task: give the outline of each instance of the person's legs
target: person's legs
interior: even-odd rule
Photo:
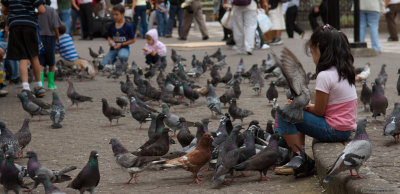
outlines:
[[[182,26],[181,30],[180,35],[181,38],[186,39],[189,33],[190,28],[193,20],[193,13],[189,13],[186,8],[184,11],[184,15],[183,19]]]
[[[255,10],[247,10],[246,12],[245,10],[243,17],[244,21],[243,25],[244,31],[244,45],[245,51],[251,53],[254,48],[255,34],[255,32],[257,28],[257,20],[253,19],[257,17],[257,14]]]
[[[178,24],[178,35],[180,35],[183,21],[184,10],[179,5],[177,10]]]
[[[294,8],[296,8],[296,6],[292,6],[288,8],[287,9],[285,17],[286,27],[286,31],[287,33],[289,38],[293,38],[294,25],[295,19],[295,12]]]
[[[314,12],[312,9],[308,17],[309,19],[310,25],[313,31],[314,30],[319,26],[319,25],[317,21],[317,17],[319,16],[319,13],[314,13]]]
[[[159,10],[156,11],[157,21],[157,27],[158,35],[159,37],[163,37],[164,36],[163,29],[164,25],[163,27],[164,23],[163,25],[163,13]]]
[[[302,35],[304,32],[305,31],[296,24],[296,20],[298,12],[298,7],[296,6],[292,6],[294,7],[293,10],[294,14],[293,12],[293,30],[299,34],[300,35]]]
[[[207,37],[208,35],[207,27],[206,27],[204,18],[203,17],[203,13],[201,8],[201,4],[200,0],[196,0],[192,2],[192,6],[194,13],[195,14],[193,14],[198,25],[199,25],[200,31],[203,37]]]
[[[153,10],[154,11],[151,11],[149,19],[148,28],[148,30],[152,29],[154,24],[154,20],[156,19],[157,15],[157,11]],[[158,26],[158,21],[159,21],[157,17],[157,24]]]
[[[114,62],[116,57],[118,53],[116,50],[110,50],[105,56],[102,60],[101,62],[101,66],[102,64],[103,66]]]
[[[328,23],[328,7],[327,0],[323,0],[320,6],[319,7],[319,15],[320,15],[322,20],[324,24],[324,25]]]
[[[136,33],[137,27],[139,21],[138,18],[139,16],[137,6],[133,9],[135,9],[135,14],[133,16],[133,21],[132,25],[133,31],[134,36],[136,37]]]
[[[82,24],[81,18],[78,11],[77,11],[73,9],[70,10],[72,23],[71,23],[69,32],[71,36],[72,37],[73,37],[76,25],[76,21],[79,20],[81,26],[80,33],[81,38],[83,38],[83,32],[81,22]]]
[[[172,35],[173,27],[174,22],[175,24],[175,17],[177,14],[177,9],[178,5],[170,5],[169,13],[169,17],[167,27],[166,35]]]
[[[390,38],[395,41],[398,41],[398,37],[397,33],[395,20],[397,15],[395,10],[395,6],[393,4],[389,6],[390,11],[389,12],[385,14],[387,26],[388,31],[390,35],[389,39]]]
[[[145,56],[146,60],[146,64],[150,65],[151,64],[155,64],[159,59],[160,58],[158,54],[157,54],[154,56],[150,54],[148,54]]]
[[[63,9],[59,11],[60,13],[60,18],[62,22],[63,22],[66,27],[66,31],[65,33],[69,34],[70,32],[69,33],[70,28],[71,22],[70,23],[71,19],[70,10],[68,9]]]
[[[234,40],[236,44],[235,43],[236,51],[239,53],[241,53],[245,51],[244,44],[245,35],[244,28],[244,13],[241,8],[238,8],[234,6],[234,15],[233,13],[231,17],[232,21],[232,28]]]
[[[141,24],[143,31],[141,32],[141,36],[144,37],[148,30],[148,26],[146,18],[146,6],[138,6],[139,8],[139,12],[141,19]]]
[[[378,12],[372,12],[372,11],[367,14],[367,21],[369,28],[371,40],[372,48],[377,51],[381,51],[381,46],[379,40],[379,25],[380,13]]]
[[[83,3],[81,6],[80,4],[79,16],[80,14],[81,22],[81,29],[83,36],[84,39],[87,38],[88,34],[88,18],[86,16],[86,7]]]
[[[87,20],[87,30],[88,38],[91,39],[93,38],[93,20],[94,22],[93,13],[93,6],[92,8],[91,4],[87,4],[87,7],[85,12]]]
[[[20,77],[19,66],[19,62],[15,60],[9,60],[7,59],[3,62],[5,63],[5,67],[7,68],[10,73],[10,80],[13,81],[18,81],[17,79],[21,78]]]
[[[360,11],[360,42],[365,42],[366,31],[367,25],[367,11]]]
[[[122,48],[117,51],[117,55],[119,58],[120,59],[126,62],[128,61],[129,55],[129,49],[125,48]]]

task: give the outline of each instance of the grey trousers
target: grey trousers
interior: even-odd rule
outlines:
[[[203,37],[206,36],[208,36],[208,32],[206,27],[204,18],[203,17],[203,13],[201,8],[201,4],[200,0],[193,0],[191,3],[191,8],[192,6],[193,13],[189,13],[186,8],[185,10],[184,8],[184,15],[181,30],[181,34],[180,34],[182,38],[187,38],[193,19],[194,18],[198,24],[200,29],[200,31]]]

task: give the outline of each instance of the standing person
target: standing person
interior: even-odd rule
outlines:
[[[156,2],[156,6],[157,24],[158,35],[159,37],[163,37],[166,35],[168,18],[168,6],[166,0],[157,0]]]
[[[86,40],[92,40],[93,38],[93,13],[92,0],[78,0],[79,4],[79,12],[81,19],[81,28],[83,35],[83,39]]]
[[[169,38],[172,37],[173,25],[174,27],[175,21],[175,17],[179,18],[178,19],[178,36],[180,36],[181,28],[183,19],[183,15],[184,11],[181,5],[184,1],[182,0],[170,0],[169,16],[168,21],[166,35],[165,37]]]
[[[45,4],[46,13],[39,15],[38,20],[39,27],[40,31],[40,37],[45,51],[40,53],[39,58],[40,63],[43,67],[48,66],[49,68],[47,74],[48,85],[48,89],[54,90],[58,88],[54,85],[55,65],[55,50],[56,43],[59,39],[59,33],[58,29],[62,24],[57,13],[55,9]],[[45,73],[41,72],[41,78],[42,86],[44,83],[44,74]]]
[[[28,63],[30,62],[34,72],[35,79],[33,93],[38,97],[42,97],[46,95],[46,91],[42,86],[40,75],[41,69],[38,56],[39,52],[38,36],[37,29],[38,25],[37,20],[37,15],[35,12],[35,7],[40,15],[41,14],[45,13],[44,1],[40,0],[32,0],[24,2],[23,5],[21,1],[7,0],[2,0],[2,13],[8,13],[9,15],[8,19],[9,31],[9,43],[6,58],[12,60],[19,60],[19,67],[23,90],[31,90],[28,81]]]
[[[365,38],[366,34],[367,26],[369,27],[370,36],[371,38],[372,48],[376,51],[380,52],[381,50],[381,46],[379,40],[379,24],[380,14],[383,13],[384,9],[384,2],[381,0],[362,0],[364,1],[360,1],[360,42],[365,42]]]
[[[285,16],[286,30],[287,33],[289,38],[293,38],[294,32],[294,31],[298,33],[302,39],[304,36],[304,30],[299,27],[296,23],[296,20],[298,11],[298,7],[300,3],[300,1],[298,0],[292,0],[287,2],[287,8]]]
[[[319,27],[319,25],[317,21],[317,17],[320,16],[325,26],[326,23],[327,25],[327,4],[327,0],[312,0],[313,4],[313,7],[309,15],[309,19],[310,25],[313,31]]]
[[[400,0],[385,0],[385,7],[389,9],[389,13],[388,11],[385,15],[387,26],[390,36],[388,39],[389,42],[394,41],[399,41],[399,40],[397,32],[395,20],[398,13],[400,13]]]
[[[143,39],[145,34],[148,30],[148,26],[146,18],[146,11],[147,9],[146,0],[133,0],[132,3],[133,24],[133,32],[136,36],[136,31],[139,20],[139,16],[141,20],[140,23],[142,31],[140,31],[140,35]]]
[[[154,22],[156,19],[157,15],[156,8],[156,4],[155,0],[149,0],[147,6],[151,5],[150,6],[150,10],[148,6],[148,12],[150,12],[150,14],[145,14],[149,16],[148,23],[148,30],[151,30],[153,28]]]
[[[67,28],[69,27],[69,34],[73,37],[75,29],[76,29],[76,22],[78,19],[80,24],[82,23],[81,18],[79,14],[79,4],[78,0],[71,0],[71,12],[70,10],[71,19],[72,21],[70,26],[66,26]],[[82,40],[83,38],[83,34],[82,29],[81,27],[80,33],[81,35]]]
[[[71,0],[57,0],[57,4],[58,8],[59,16],[64,25],[68,26],[67,27],[67,31],[66,33],[70,34],[71,18],[71,11],[70,13],[71,5]]]
[[[126,62],[128,61],[130,50],[129,45],[135,42],[135,37],[133,33],[131,25],[128,23],[126,23],[124,17],[125,9],[122,5],[118,4],[119,5],[114,6],[112,11],[114,22],[109,25],[108,31],[108,35],[107,39],[110,46],[110,50],[108,54],[102,59],[101,65],[103,66],[109,63],[109,62],[114,63],[117,57],[122,60]]]
[[[208,33],[203,16],[203,13],[201,7],[201,1],[199,0],[194,0],[190,2],[188,3],[190,3],[184,10],[184,16],[180,35],[178,39],[181,40],[187,40],[187,38],[193,19],[194,18],[199,26],[201,34],[202,34],[202,40],[208,40],[209,38]]]
[[[275,36],[271,42],[267,43],[269,45],[278,45],[283,44],[283,42],[281,38],[282,31],[285,30],[285,20],[283,14],[283,9],[282,2],[281,2],[278,0],[270,0],[268,1],[269,7],[269,16],[272,23],[272,27],[271,30],[275,31]]]
[[[214,15],[218,15],[218,20],[221,24],[221,21],[223,17],[226,12],[226,9],[224,7],[224,0],[215,0],[214,11]],[[220,41],[224,41],[233,40],[233,37],[232,30],[226,28],[222,25],[224,35],[222,40]]]

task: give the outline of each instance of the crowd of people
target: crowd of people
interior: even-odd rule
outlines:
[[[51,0],[30,0],[31,4],[29,6],[9,0],[2,0],[2,16],[8,17],[3,35],[3,40],[0,44],[0,60],[4,60],[0,67],[0,97],[8,94],[4,89],[4,68],[8,72],[7,77],[11,83],[22,84],[24,90],[30,90],[28,82],[27,70],[28,64],[33,69],[35,80],[34,92],[39,96],[46,94],[43,81],[46,76],[48,81],[48,89],[56,89],[54,82],[54,75],[55,53],[59,52],[63,60],[67,63],[77,63],[80,59],[73,42],[73,36],[77,31],[77,20],[80,24],[80,32],[81,40],[92,40],[94,36],[94,20],[106,17],[111,21],[105,32],[111,50],[103,59],[100,65],[115,61],[116,57],[127,61],[129,56],[129,45],[135,42],[135,38],[151,39],[157,43],[159,37],[171,38],[173,34],[173,27],[177,27],[177,39],[183,41],[187,40],[194,19],[199,28],[203,40],[208,40],[209,36],[200,0],[57,0],[57,11],[50,6]],[[303,1],[297,0],[284,1],[280,0],[214,0],[214,14],[220,21],[227,12],[231,12],[231,29],[223,25],[223,36],[222,41],[239,53],[251,55],[255,47],[263,49],[282,44],[282,32],[286,30],[288,38],[294,38],[294,31],[303,39],[305,32],[296,22],[298,8]],[[365,42],[367,27],[371,36],[372,48],[380,53],[382,49],[379,41],[379,20],[381,15],[385,14],[389,34],[388,41],[398,41],[395,19],[400,10],[400,0],[362,0],[360,4],[360,41]],[[327,24],[327,0],[312,0],[310,12],[308,16],[311,29],[316,30],[320,25],[316,19],[320,16],[323,24]],[[262,34],[257,33],[258,25],[256,18],[260,11],[266,12],[272,24],[270,30],[274,31],[274,36],[271,41],[255,46],[255,38],[263,39]],[[162,51],[160,56],[147,56],[146,61],[153,61],[166,54]],[[152,32],[154,21],[157,20],[157,28]],[[44,66],[48,66],[47,75],[42,70]],[[17,11],[10,9],[10,5],[18,7]],[[132,23],[125,18],[133,18]],[[154,54],[145,50],[143,51],[148,54]],[[36,52],[37,48],[40,47],[40,51]]]

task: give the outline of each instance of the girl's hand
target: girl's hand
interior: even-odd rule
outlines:
[[[148,49],[144,47],[145,48],[142,48],[143,51],[148,52]]]
[[[158,53],[155,51],[154,51],[150,53],[152,54],[150,55],[154,56]]]
[[[303,110],[308,111],[308,112],[315,107],[315,104],[307,104],[304,108]]]

